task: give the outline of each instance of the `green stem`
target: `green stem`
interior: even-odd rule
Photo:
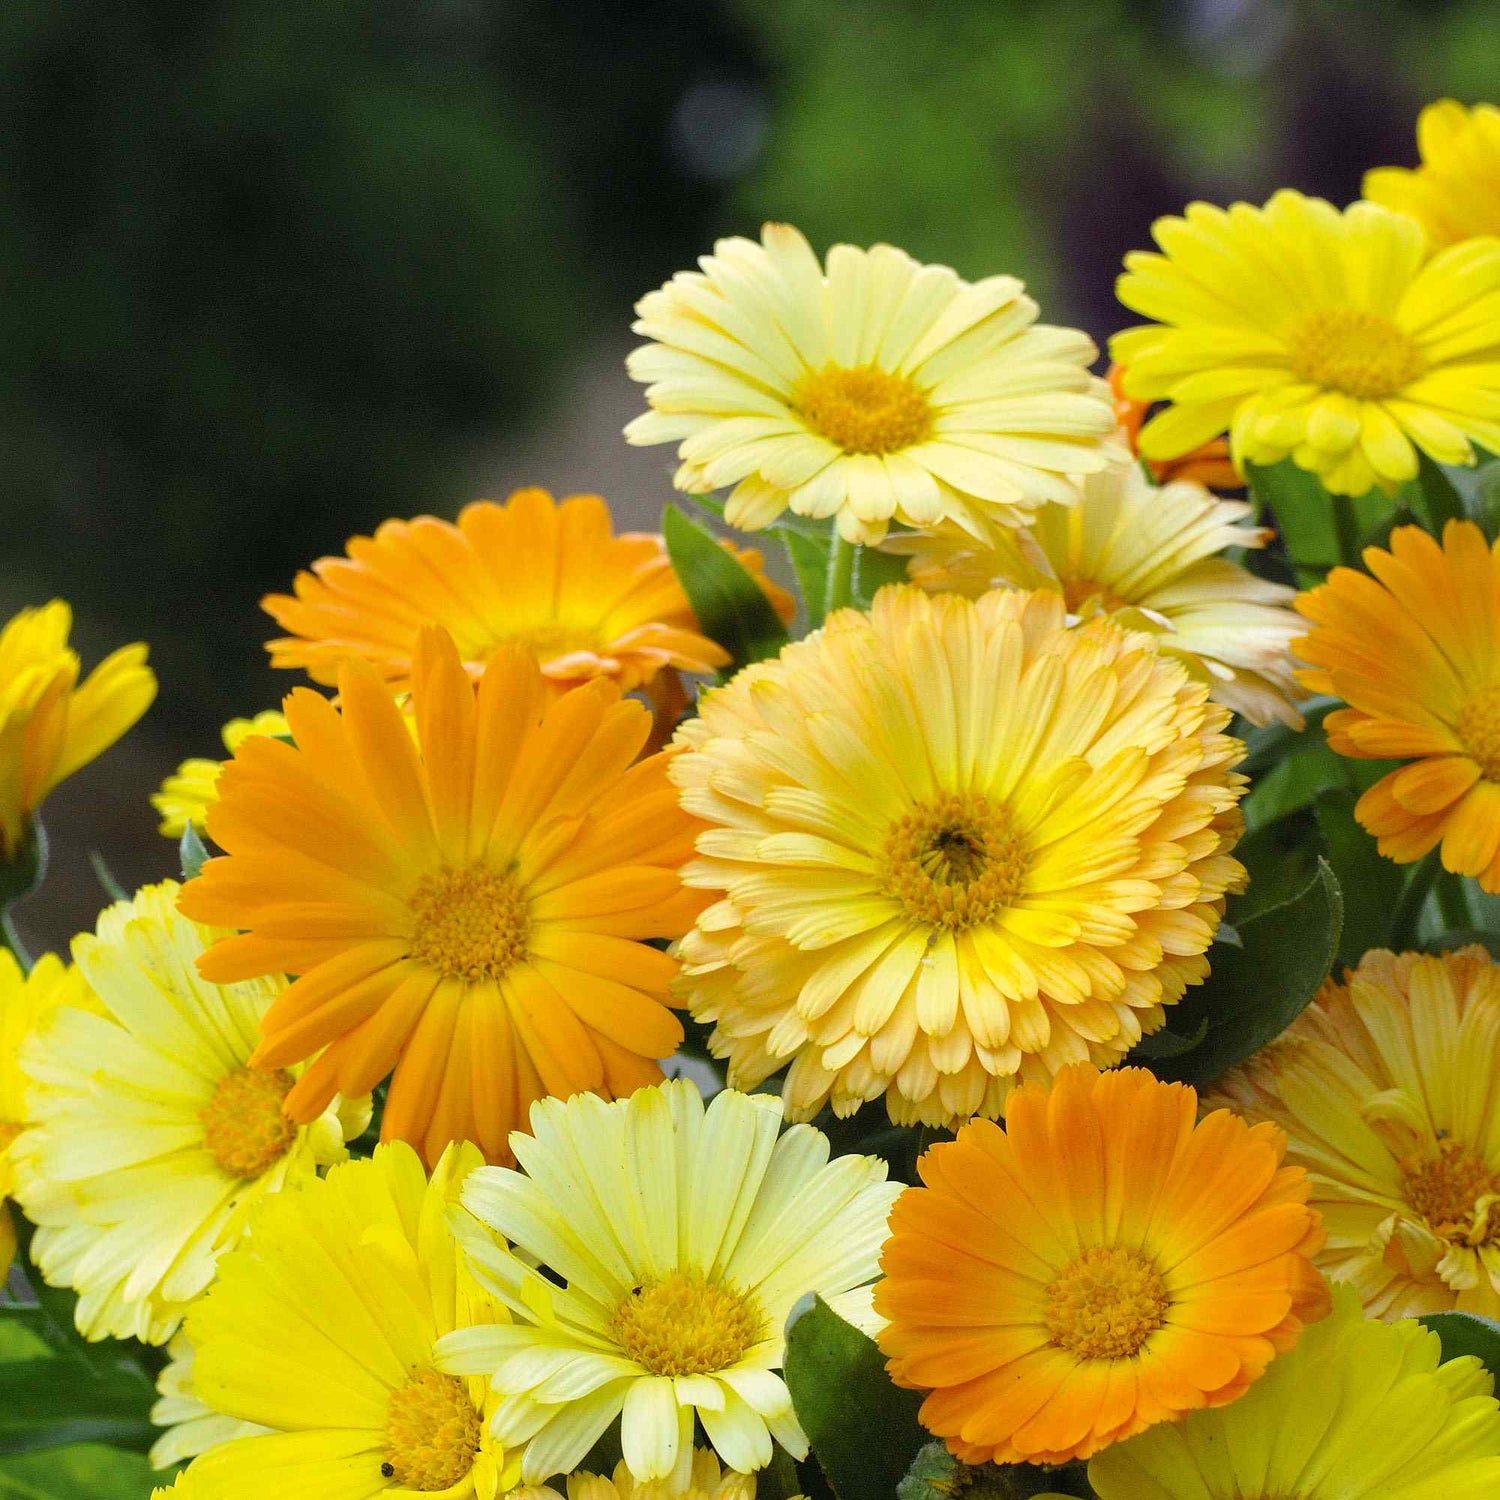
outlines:
[[[1333,519],[1337,538],[1339,558],[1343,564],[1352,568],[1359,568],[1362,563],[1359,525],[1352,498],[1346,494],[1331,495]]]
[[[828,556],[824,602],[825,616],[837,609],[849,606],[853,600],[852,584],[857,545],[846,540],[834,529]]]
[[[7,905],[0,912],[0,945],[9,950],[13,954],[23,973],[29,973],[33,963],[30,953],[21,939],[16,928],[11,908]]]
[[[1390,947],[1398,952],[1415,947],[1423,909],[1432,887],[1441,871],[1440,848],[1434,848],[1413,870],[1398,902],[1392,920],[1390,932]]]
[[[1450,931],[1463,931],[1474,925],[1463,877],[1449,874],[1445,874],[1436,881],[1435,890],[1444,928]]]

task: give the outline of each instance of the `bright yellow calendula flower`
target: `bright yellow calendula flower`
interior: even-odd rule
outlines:
[[[23,610],[0,629],[0,858],[11,858],[25,837],[28,819],[52,789],[118,740],[146,712],[156,693],[156,678],[146,663],[147,648],[139,643],[121,648],[105,659],[81,684],[79,655],[67,644],[73,616],[67,603],[57,599],[42,607]]]
[[[646,384],[650,409],[624,429],[631,444],[680,443],[676,487],[699,493],[732,486],[724,514],[731,525],[757,531],[789,508],[798,515],[834,519],[841,536],[857,542],[879,542],[893,520],[920,527],[947,520],[976,535],[1023,518],[1045,501],[1074,499],[1077,477],[1125,457],[1112,442],[1114,424],[1107,386],[1088,370],[1098,351],[1081,331],[1036,324],[1038,308],[1013,276],[993,276],[971,285],[946,266],[921,265],[896,247],[835,245],[822,265],[801,233],[787,224],[766,224],[760,240],[722,239],[697,271],[680,273],[638,303],[635,331],[651,341],[629,356],[630,375]]]
[[[975,601],[901,585],[881,589],[870,612],[837,611],[820,631],[705,695],[677,740],[688,749],[669,766],[685,808],[708,823],[682,878],[715,898],[682,943],[679,991],[698,1019],[715,1023],[711,1044],[737,1087],[754,1087],[790,1063],[782,1089],[792,1118],[808,1119],[829,1101],[840,1115],[883,1095],[893,1120],[951,1125],[976,1114],[998,1115],[1012,1086],[1079,1061],[1114,1064],[1209,970],[1206,952],[1244,868],[1229,854],[1240,832],[1240,742],[1224,733],[1230,714],[1147,636],[1099,615],[1070,628],[1060,592],[997,590]]]
[[[1253,514],[1247,503],[1218,499],[1198,482],[1177,479],[1156,487],[1135,465],[1087,477],[1076,505],[1044,505],[1029,527],[1002,532],[986,545],[955,531],[890,538],[886,546],[909,554],[912,580],[932,591],[955,590],[974,598],[995,587],[1060,589],[1071,613],[1086,617],[1102,613],[1155,637],[1159,649],[1180,662],[1194,678],[1209,685],[1212,697],[1258,725],[1276,719],[1301,727],[1290,642],[1305,629],[1290,605],[1296,590],[1258,577],[1223,554],[1231,547],[1260,548],[1275,534],[1269,529],[1241,524]]]
[[[1396,528],[1387,549],[1368,547],[1363,554],[1368,573],[1336,567],[1326,583],[1300,596],[1295,607],[1311,622],[1309,633],[1293,642],[1293,650],[1310,667],[1298,674],[1305,688],[1341,698],[1347,705],[1324,720],[1329,744],[1339,754],[1357,758],[1408,762],[1377,781],[1357,802],[1354,816],[1376,838],[1380,852],[1400,864],[1420,859],[1440,844],[1444,868],[1477,879],[1485,891],[1500,892],[1500,543],[1490,545],[1473,521],[1449,521],[1441,544],[1419,526]]]
[[[1336,1287],[1332,1315],[1306,1332],[1241,1399],[1222,1409],[1189,1412],[1182,1421],[1154,1428],[1099,1455],[1089,1465],[1089,1482],[1101,1500],[1237,1500],[1242,1497],[1295,1497],[1299,1500],[1490,1500],[1500,1492],[1500,1406],[1493,1395],[1493,1379],[1475,1355],[1441,1362],[1440,1337],[1414,1321],[1386,1324],[1363,1319],[1357,1295]]]
[[[207,809],[217,797],[217,784],[224,762],[205,758],[191,758],[181,763],[174,775],[165,779],[160,790],[150,798],[151,805],[161,816],[159,832],[169,838],[180,838],[189,825],[201,832],[205,828]],[[223,725],[221,737],[227,753],[232,757],[244,740],[254,735],[287,737],[289,732],[285,717],[279,711],[267,710],[250,719],[236,718]]]
[[[16,1231],[6,1200],[14,1193],[14,1172],[10,1158],[12,1149],[28,1120],[27,1080],[19,1061],[22,1046],[52,1012],[61,1005],[93,1010],[97,1006],[77,969],[49,953],[39,958],[29,973],[25,975],[9,950],[0,949],[0,1283],[3,1283],[16,1247]]]
[[[1419,449],[1443,464],[1472,463],[1475,444],[1500,452],[1500,240],[1474,239],[1431,254],[1421,226],[1404,215],[1365,201],[1343,210],[1289,190],[1279,192],[1262,208],[1240,203],[1226,210],[1198,202],[1152,226],[1161,253],[1132,252],[1116,288],[1123,304],[1157,322],[1116,334],[1110,352],[1126,368],[1125,389],[1134,398],[1172,402],[1141,429],[1140,450],[1149,460],[1171,459],[1228,430],[1236,463],[1273,464],[1289,456],[1336,494],[1357,495],[1415,477]]]
[[[1500,108],[1486,102],[1468,108],[1453,99],[1443,99],[1424,108],[1417,122],[1417,141],[1422,163],[1417,168],[1381,167],[1366,173],[1363,189],[1365,198],[1419,220],[1435,245],[1448,245],[1479,236],[1500,236]]]
[[[1303,1169],[1282,1164],[1285,1139],[1274,1125],[1251,1126],[1225,1109],[1197,1121],[1195,1091],[1132,1067],[1103,1074],[1083,1065],[1065,1070],[1049,1088],[1027,1085],[1014,1095],[1005,1128],[977,1120],[921,1157],[922,1186],[905,1191],[893,1211],[874,1306],[888,1321],[877,1336],[897,1384],[928,1391],[919,1419],[967,1463],[1067,1462],[1187,1412],[1236,1400],[1328,1307],[1328,1290],[1309,1259],[1323,1236]]]
[[[222,1261],[216,1284],[189,1315],[188,1332],[196,1351],[193,1384],[197,1398],[222,1414],[269,1430],[221,1444],[194,1461],[189,1473],[213,1500],[365,1500],[438,1492],[450,1500],[493,1500],[514,1485],[517,1466],[491,1433],[485,1383],[441,1373],[434,1348],[446,1333],[506,1320],[506,1310],[477,1284],[467,1269],[453,1230],[461,1184],[482,1159],[473,1144],[453,1145],[441,1158],[429,1181],[412,1149],[400,1141],[378,1147],[372,1159],[347,1162],[299,1191],[264,1200],[246,1240]]]
[[[1329,980],[1315,1002],[1271,1045],[1217,1082],[1208,1101],[1275,1123],[1289,1136],[1288,1157],[1310,1173],[1312,1201],[1324,1214],[1330,1235],[1318,1263],[1331,1277],[1352,1283],[1371,1315],[1390,1319],[1456,1309],[1500,1319],[1500,1004],[1500,968],[1481,947],[1438,956],[1372,951],[1339,984]]]
[[[296,1073],[251,1065],[261,1017],[286,985],[280,976],[220,987],[200,979],[193,962],[219,934],[191,923],[176,910],[178,886],[164,881],[110,907],[99,918],[97,933],[75,938],[74,957],[104,1013],[56,1006],[23,1047],[21,1062],[27,1078],[27,1125],[13,1149],[18,1201],[37,1227],[31,1255],[49,1283],[78,1291],[77,1325],[86,1338],[133,1337],[157,1344],[171,1338],[187,1305],[212,1281],[218,1258],[242,1233],[250,1207],[260,1198],[311,1179],[319,1167],[345,1157],[345,1142],[362,1132],[370,1117],[369,1101],[339,1102],[306,1125],[295,1124],[281,1108]]]
[[[534,1105],[529,1135],[517,1131],[512,1142],[523,1171],[487,1167],[472,1173],[461,1196],[466,1209],[520,1252],[513,1255],[489,1234],[466,1239],[475,1276],[511,1310],[512,1324],[469,1328],[440,1341],[437,1366],[452,1373],[488,1376],[498,1401],[491,1430],[506,1445],[524,1445],[520,1476],[532,1485],[577,1465],[618,1417],[624,1463],[637,1482],[669,1480],[680,1491],[693,1477],[695,1416],[720,1460],[742,1474],[762,1469],[773,1459],[773,1441],[800,1459],[809,1449],[781,1374],[786,1319],[800,1297],[814,1291],[845,1316],[868,1315],[869,1291],[891,1203],[899,1190],[880,1159],[850,1154],[830,1162],[828,1139],[808,1125],[781,1132],[781,1104],[770,1096],[723,1091],[706,1105],[694,1083],[678,1078],[609,1104],[588,1093]]]

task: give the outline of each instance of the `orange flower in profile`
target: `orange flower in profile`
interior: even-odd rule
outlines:
[[[533,655],[554,692],[601,677],[614,680],[624,692],[652,686],[667,669],[702,674],[728,665],[729,653],[704,636],[673,571],[660,535],[613,532],[608,507],[598,495],[574,495],[557,504],[545,490],[518,490],[504,505],[484,500],[466,506],[455,524],[431,516],[386,521],[372,537],[351,538],[346,557],[320,559],[294,580],[294,596],[269,594],[262,605],[289,634],[267,643],[273,666],[305,669],[315,682],[333,686],[345,661],[369,661],[397,692],[410,688],[417,629],[438,623],[450,633],[471,676],[477,678],[500,647],[517,644]],[[765,578],[759,551],[734,551],[787,623],[796,611],[791,596]]]
[[[924,1187],[906,1190],[892,1212],[874,1307],[890,1321],[879,1337],[896,1384],[929,1391],[920,1419],[965,1463],[1063,1462],[1085,1458],[1154,1424],[1235,1399],[1329,1307],[1328,1290],[1308,1258],[1323,1240],[1303,1169],[1281,1165],[1286,1138],[1274,1124],[1251,1125],[1224,1109],[1196,1123],[1196,1092],[1132,1067],[1102,1074],[1081,1063],[1061,1072],[1051,1087],[1025,1084],[1011,1096],[1006,1129],[978,1120],[927,1152],[918,1165]]]
[[[1210,489],[1221,490],[1242,488],[1245,482],[1232,462],[1228,438],[1218,437],[1209,440],[1180,457],[1164,460],[1144,460],[1156,483],[1163,486],[1177,480],[1195,480]],[[1132,455],[1140,460],[1139,435],[1152,403],[1126,395],[1124,387],[1126,371],[1122,365],[1112,363],[1108,372],[1108,380],[1117,419]]]
[[[585,1091],[621,1096],[661,1077],[655,1060],[672,1054],[684,1034],[667,1001],[677,962],[642,940],[682,935],[703,902],[677,879],[697,826],[677,806],[661,754],[634,763],[650,729],[650,713],[603,679],[554,699],[531,653],[516,645],[498,649],[474,685],[448,632],[429,626],[418,637],[411,680],[415,737],[375,668],[355,660],[339,672],[340,709],[309,688],[293,691],[283,705],[294,744],[263,735],[246,739],[223,771],[206,826],[227,856],[210,860],[181,894],[181,909],[196,920],[248,929],[218,942],[200,961],[203,977],[225,983],[280,971],[299,976],[264,1016],[255,1065],[280,1068],[317,1055],[284,1102],[294,1119],[312,1119],[356,1079],[365,1093],[394,1067],[382,1136],[408,1140],[433,1164],[450,1140],[474,1140],[492,1160],[509,1160],[507,1140],[537,1098]]]
[[[1335,567],[1324,584],[1298,597],[1295,608],[1313,623],[1310,633],[1292,642],[1292,650],[1312,668],[1297,675],[1307,689],[1340,697],[1348,706],[1327,716],[1325,728],[1330,746],[1345,757],[1408,761],[1375,783],[1356,803],[1355,817],[1376,839],[1380,853],[1400,864],[1418,861],[1441,843],[1441,863],[1449,872],[1475,877],[1486,892],[1500,893],[1500,542],[1492,546],[1472,521],[1448,521],[1441,544],[1419,526],[1396,527],[1386,550],[1368,546],[1362,555],[1370,573]]]

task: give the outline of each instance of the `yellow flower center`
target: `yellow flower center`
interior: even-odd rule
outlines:
[[[383,1475],[402,1487],[426,1493],[452,1488],[469,1473],[482,1441],[483,1426],[463,1380],[430,1368],[416,1370],[403,1386],[391,1392],[385,1434]]]
[[[1435,1234],[1476,1248],[1500,1237],[1500,1221],[1492,1226],[1491,1204],[1480,1209],[1480,1200],[1500,1192],[1500,1178],[1483,1158],[1458,1141],[1443,1141],[1437,1156],[1404,1168],[1404,1194],[1411,1208],[1424,1219]]]
[[[991,922],[1017,899],[1028,867],[1026,851],[1005,807],[978,793],[944,794],[915,808],[892,826],[882,852],[880,868],[881,891],[901,902],[911,920],[917,924],[962,929]]]
[[[1092,1247],[1070,1264],[1045,1290],[1045,1318],[1053,1343],[1083,1360],[1109,1360],[1130,1358],[1137,1353],[1152,1333],[1162,1326],[1171,1305],[1159,1273],[1143,1255],[1124,1247]]]
[[[914,382],[871,366],[848,368],[830,365],[803,378],[793,394],[793,404],[811,428],[849,454],[888,454],[922,442],[932,431],[932,412],[925,394]]]
[[[1091,603],[1103,611],[1111,612],[1129,607],[1129,602],[1107,586],[1085,578],[1063,579],[1063,589],[1066,606],[1070,613],[1079,614]]]
[[[480,863],[460,869],[448,869],[423,877],[408,902],[415,920],[410,955],[446,976],[473,982],[497,979],[526,957],[530,924],[529,905],[523,888],[512,874]]]
[[[289,1151],[296,1140],[297,1126],[283,1111],[282,1103],[294,1084],[293,1076],[284,1069],[266,1069],[244,1066],[221,1077],[208,1104],[199,1113],[206,1149],[225,1173],[249,1181],[265,1173]]]
[[[676,1272],[659,1281],[646,1281],[626,1294],[613,1314],[608,1330],[624,1354],[654,1375],[672,1377],[711,1373],[731,1367],[764,1335],[763,1320],[751,1301],[730,1288],[710,1282],[696,1273]]]
[[[1484,779],[1493,782],[1500,781],[1500,688],[1491,688],[1469,699],[1460,710],[1456,726],[1459,737],[1468,755],[1479,764]]]
[[[1362,400],[1377,400],[1394,395],[1422,374],[1427,364],[1416,344],[1387,317],[1355,308],[1325,308],[1306,314],[1294,328],[1289,341],[1293,373],[1308,383]]]

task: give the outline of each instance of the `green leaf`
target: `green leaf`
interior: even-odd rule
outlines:
[[[1235,769],[1248,776],[1259,776],[1281,761],[1321,742],[1321,736],[1317,732],[1328,713],[1340,706],[1340,700],[1321,694],[1301,705],[1306,723],[1304,730],[1297,730],[1279,721],[1248,730],[1241,736],[1246,746],[1246,756]]]
[[[1277,1037],[1310,1002],[1338,956],[1344,906],[1337,881],[1326,861],[1321,860],[1306,887],[1288,900],[1244,919],[1231,910],[1243,947],[1216,945],[1211,951],[1212,971],[1204,984],[1191,990],[1172,1012],[1173,1028],[1184,1036],[1207,1018],[1208,1031],[1200,1045],[1179,1056],[1151,1060],[1149,1065],[1161,1078],[1201,1085],[1209,1083]]]
[[[1233,853],[1249,872],[1248,890],[1235,901],[1235,921],[1242,922],[1266,909],[1283,904],[1305,888],[1315,874],[1319,857],[1324,853],[1320,829],[1311,810],[1302,808],[1254,828],[1242,838]]]
[[[1467,928],[1443,930],[1420,942],[1419,947],[1422,952],[1432,954],[1448,953],[1467,946],[1478,945],[1487,948],[1493,957],[1500,959],[1500,934],[1479,929]]]
[[[89,853],[89,861],[104,893],[112,901],[129,900],[129,895],[115,876],[101,853],[92,849]]]
[[[149,1500],[154,1487],[167,1481],[171,1477],[153,1473],[144,1455],[96,1444],[88,1444],[0,1459],[0,1500]]]
[[[1319,791],[1314,800],[1315,816],[1323,847],[1344,899],[1344,920],[1340,943],[1340,956],[1345,965],[1356,966],[1365,952],[1389,942],[1391,920],[1399,902],[1406,878],[1406,868],[1379,854],[1374,838],[1357,823],[1353,814],[1358,795],[1349,788],[1327,788]]]
[[[874,1341],[833,1312],[820,1297],[802,1300],[788,1319],[784,1372],[797,1415],[819,1464],[839,1500],[869,1500],[892,1496],[928,1436],[916,1421],[923,1394],[896,1388],[884,1371],[884,1359]]]
[[[1491,459],[1474,466],[1442,466],[1442,473],[1460,496],[1465,514],[1480,526],[1488,540],[1494,542],[1500,535],[1500,460]]]
[[[1444,470],[1419,448],[1418,452],[1419,468],[1416,483],[1417,505],[1428,530],[1440,539],[1447,520],[1464,518],[1465,512],[1464,501]]]
[[[1476,1355],[1496,1379],[1500,1381],[1500,1322],[1474,1313],[1455,1311],[1443,1311],[1422,1316],[1418,1319],[1425,1327],[1438,1334],[1442,1344],[1442,1362],[1468,1355]]]
[[[706,527],[702,527],[673,505],[666,506],[663,519],[663,531],[671,563],[704,633],[728,651],[733,659],[731,670],[777,654],[787,642],[787,634],[769,600],[751,575]]]
[[[195,827],[189,822],[184,830],[179,847],[182,878],[184,882],[196,878],[209,853]]]
[[[53,1356],[0,1364],[0,1455],[87,1442],[102,1442],[143,1452],[149,1449],[157,1434],[149,1415],[156,1395],[150,1384],[126,1373],[112,1380],[92,1373],[71,1361]]]
[[[798,578],[807,630],[819,628],[826,615],[827,566],[830,538],[810,536],[798,531],[788,530],[782,533],[783,543]]]
[[[1271,466],[1246,465],[1247,477],[1254,499],[1270,509],[1303,587],[1317,583],[1328,569],[1342,561],[1333,500],[1317,476],[1298,467],[1290,458]],[[1394,508],[1393,503],[1377,490],[1354,499],[1349,507],[1358,534],[1363,535],[1374,529]]]
[[[876,548],[861,546],[856,549],[852,587],[853,602],[858,608],[868,610],[880,588],[893,583],[905,582],[907,578],[907,559],[903,556],[885,552]]]
[[[1311,806],[1319,793],[1327,789],[1348,786],[1348,773],[1345,761],[1334,753],[1320,734],[1311,739],[1305,748],[1270,767],[1256,781],[1242,803],[1247,829],[1254,831]]]
[[[1189,1036],[1184,1036],[1165,1028],[1153,1034],[1145,1036],[1137,1043],[1132,1055],[1135,1060],[1152,1060],[1178,1057],[1200,1046],[1208,1033],[1208,1019],[1204,1016],[1195,1032]]]

